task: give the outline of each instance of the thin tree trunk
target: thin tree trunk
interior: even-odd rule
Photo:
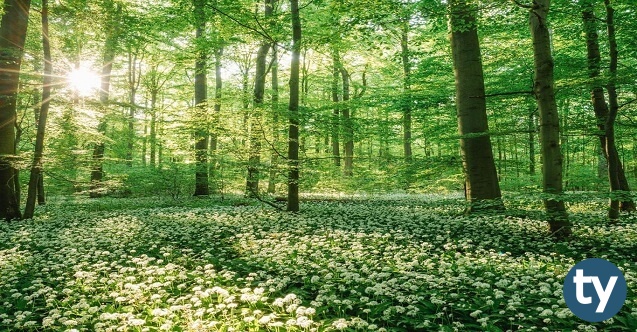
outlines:
[[[272,49],[271,85],[272,91],[271,101],[272,103],[272,116],[273,126],[272,124],[273,145],[276,147],[279,140],[279,134],[278,127],[279,123],[278,114],[278,103],[279,99],[278,82],[278,53],[277,46],[273,44]],[[276,190],[276,178],[278,163],[278,153],[274,150],[271,155],[271,162],[267,193],[274,194]]]
[[[332,154],[334,161],[335,166],[339,167],[341,166],[340,147],[339,135],[340,129],[340,112],[338,104],[340,100],[338,92],[339,88],[339,73],[340,61],[339,56],[337,51],[334,51],[333,56],[333,61],[331,89],[331,95],[334,106],[332,120],[332,130],[331,134],[332,146]]]
[[[609,47],[610,67],[609,65],[610,77],[607,86],[610,107],[608,118],[606,122],[606,148],[609,160],[609,177],[611,180],[611,191],[620,191],[624,193],[625,198],[621,199],[616,197],[615,199],[620,199],[620,209],[623,211],[635,211],[636,207],[634,202],[625,194],[631,191],[621,162],[615,144],[615,135],[614,126],[617,115],[619,109],[616,82],[618,62],[618,49],[616,37],[614,18],[614,9],[609,0],[604,0],[606,11],[606,21],[609,43]],[[615,202],[613,202],[613,193],[611,192],[611,206],[609,210],[609,217],[614,220],[615,214]]]
[[[341,63],[340,69],[343,86],[342,100],[344,105],[341,111],[343,122],[343,127],[344,131],[343,133],[345,158],[344,167],[344,176],[349,177],[353,176],[353,166],[354,144],[354,140],[353,125],[349,106],[348,104],[350,100],[350,88],[349,73]]]
[[[205,13],[205,0],[193,0],[195,17],[197,48],[197,58],[195,64],[195,118],[197,122],[195,130],[195,156],[196,162],[195,169],[195,187],[194,196],[205,196],[209,195],[208,167],[208,136],[209,132],[207,124],[208,121],[207,116],[207,73],[206,64],[208,55],[204,44],[207,19]]]
[[[28,24],[28,17],[31,0],[4,0],[4,13],[2,17],[0,29],[0,219],[10,220],[22,218],[16,191],[20,187],[16,183],[16,170],[13,164],[16,152],[15,145],[16,102],[19,83],[19,75]]]
[[[132,167],[133,161],[133,154],[135,138],[135,123],[136,101],[136,97],[140,82],[140,76],[141,66],[138,60],[139,49],[133,50],[133,47],[129,47],[128,54],[128,77],[129,99],[129,112],[127,118],[127,140],[126,163],[128,167]]]
[[[569,236],[571,232],[570,224],[564,203],[561,197],[562,191],[562,155],[560,149],[560,128],[554,89],[554,79],[553,72],[554,64],[551,52],[550,34],[547,24],[547,17],[550,5],[550,0],[535,0],[529,14],[529,20],[534,52],[534,89],[539,111],[541,148],[543,164],[543,190],[545,194],[551,196],[544,199],[544,204],[548,217],[551,233],[560,238]]]
[[[33,162],[31,168],[30,180],[28,186],[28,191],[24,218],[27,219],[33,218],[37,193],[38,189],[38,185],[42,176],[42,160],[44,145],[44,140],[46,124],[51,96],[52,74],[53,70],[52,65],[49,37],[48,10],[48,0],[42,0],[41,18],[42,26],[42,40],[44,60],[43,85],[42,92],[42,99],[38,121],[35,148]]]
[[[529,175],[536,175],[535,164],[535,132],[536,128],[535,121],[535,108],[529,112],[528,122],[528,126],[529,142],[528,140],[529,148]]]
[[[121,15],[121,6],[108,2],[111,5],[116,6],[114,15],[109,15],[109,25],[108,34],[105,42],[101,78],[101,88],[99,94],[100,102],[105,109],[109,100],[111,73],[119,36],[119,24],[118,19]],[[103,165],[105,149],[105,145],[101,137],[100,139],[93,147],[92,167],[91,172],[91,184],[89,194],[91,198],[101,197],[103,193],[102,182],[104,174],[103,169]],[[99,121],[97,129],[98,133],[103,136],[106,135],[107,124],[104,115]]]
[[[404,23],[404,27],[401,34],[401,53],[403,69],[403,98],[402,102],[403,110],[403,142],[404,158],[407,163],[411,163],[412,159],[412,109],[411,86],[411,66],[409,56],[408,40],[409,24],[408,20]]]
[[[210,135],[209,148],[211,159],[209,162],[209,176],[215,179],[217,171],[218,156],[217,155],[219,136],[221,104],[223,81],[221,73],[222,69],[221,60],[223,53],[223,47],[219,46],[215,51],[214,62],[215,60],[215,87],[214,94],[215,92],[214,109],[212,119],[213,126]],[[219,186],[215,182],[214,191],[219,192]]]
[[[299,211],[299,121],[298,115],[299,107],[299,73],[300,61],[301,39],[301,24],[299,10],[298,0],[290,0],[291,4],[292,30],[293,38],[290,79],[289,124],[288,157],[289,163],[288,188],[287,211],[295,212]]]
[[[263,131],[261,120],[261,116],[265,90],[266,72],[267,70],[266,65],[267,55],[270,47],[270,43],[264,41],[258,49],[256,61],[255,84],[253,98],[253,108],[249,116],[250,138],[250,143],[248,165],[248,170],[246,180],[246,197],[257,197],[259,193],[259,171],[261,159],[261,138]],[[272,7],[271,0],[264,0],[265,6],[265,15],[266,19],[270,17],[272,13]]]
[[[460,144],[466,181],[466,192],[467,198],[471,204],[467,212],[488,209],[503,209],[500,190],[488,128],[483,71],[476,23],[475,10],[463,0],[451,0],[450,4],[451,8],[451,42],[456,83],[456,100],[459,134],[461,135]]]
[[[149,161],[151,168],[155,168],[156,164],[157,136],[157,112],[156,108],[157,104],[157,99],[158,91],[151,88],[150,95],[151,93],[150,108],[150,112],[151,116],[150,123],[150,134],[149,132],[150,137],[149,141],[150,149],[150,159]]]

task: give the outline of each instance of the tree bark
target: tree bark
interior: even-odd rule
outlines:
[[[336,50],[333,53],[333,66],[332,71],[331,92],[331,96],[334,106],[333,110],[331,139],[332,143],[332,154],[334,161],[335,166],[339,167],[341,166],[340,145],[339,139],[340,127],[340,110],[338,105],[339,101],[339,75],[340,61],[339,56]]]
[[[101,78],[101,87],[99,95],[101,105],[104,109],[108,109],[108,105],[110,90],[110,85],[113,62],[115,58],[117,44],[119,37],[119,24],[118,20],[121,15],[121,6],[115,4],[111,1],[107,1],[107,5],[111,6],[115,6],[115,13],[109,12],[108,25],[108,34],[105,42]],[[91,176],[91,184],[89,194],[91,198],[101,197],[103,193],[102,182],[104,174],[103,169],[103,165],[105,149],[105,145],[101,137],[98,142],[94,145],[93,150]],[[107,127],[106,119],[103,117],[99,121],[97,129],[100,135],[105,135]],[[112,10],[112,8],[107,9]]]
[[[193,0],[194,6],[195,23],[197,47],[197,58],[195,64],[195,119],[199,122],[195,126],[195,158],[196,162],[195,169],[195,187],[194,196],[205,196],[209,195],[208,167],[208,137],[207,114],[207,70],[206,66],[208,55],[206,51],[205,38],[205,33],[207,20],[205,13],[205,0]]]
[[[528,140],[529,148],[529,174],[533,176],[536,174],[535,159],[535,135],[536,127],[535,114],[536,110],[534,109],[529,112],[528,121],[528,128],[529,142]]]
[[[220,127],[219,125],[220,121],[221,103],[223,83],[222,72],[222,66],[221,61],[223,53],[223,46],[218,45],[214,52],[215,73],[214,106],[212,117],[212,127],[210,132],[209,143],[210,160],[209,163],[209,176],[215,179],[216,177],[217,171],[218,155],[217,157],[219,131]],[[220,187],[214,182],[215,184],[212,190],[216,193],[220,192]]]
[[[299,119],[298,115],[299,107],[299,70],[300,64],[301,36],[301,24],[299,10],[298,0],[290,0],[291,4],[292,33],[293,37],[290,77],[289,86],[290,84],[289,121],[288,159],[289,163],[288,188],[287,211],[295,212],[299,211]]]
[[[403,98],[402,102],[403,114],[403,142],[404,158],[407,163],[411,163],[412,159],[412,109],[411,86],[411,66],[409,54],[408,40],[409,22],[405,21],[401,34],[401,54],[403,69]]]
[[[551,43],[547,20],[551,0],[535,0],[529,14],[529,24],[533,42],[534,60],[534,91],[539,110],[541,150],[543,165],[543,190],[545,195],[544,204],[548,217],[551,233],[559,238],[568,237],[571,233],[571,227],[563,200],[560,196],[562,192],[562,155],[560,149],[560,127],[554,89],[554,64],[551,51]]]
[[[16,192],[19,188],[16,183],[17,172],[13,164],[16,157],[15,142],[16,105],[17,93],[19,85],[19,76],[27,29],[30,4],[31,0],[4,0],[4,13],[2,17],[0,29],[0,218],[5,220],[18,219],[22,217]]]
[[[486,109],[485,90],[479,42],[476,23],[475,10],[463,0],[451,0],[451,44],[455,75],[457,116],[459,133],[461,137],[460,142],[466,186],[466,193],[470,206],[467,212],[489,209],[503,209],[500,190],[488,128]]]
[[[248,170],[246,180],[246,197],[253,197],[258,196],[259,190],[259,171],[261,159],[261,138],[263,131],[261,120],[261,113],[264,99],[266,75],[267,70],[266,65],[267,56],[270,46],[270,42],[263,41],[257,52],[254,90],[253,99],[253,108],[249,117],[250,137],[250,141],[248,165]],[[264,0],[265,6],[265,15],[266,19],[270,17],[272,13],[272,5],[271,0]]]
[[[349,73],[341,63],[340,70],[343,84],[342,95],[343,106],[341,111],[343,122],[343,133],[345,158],[344,159],[344,176],[349,177],[353,177],[353,166],[354,144],[354,140],[353,125],[349,106],[348,104],[350,100],[350,84]]]
[[[135,138],[135,125],[136,97],[140,83],[141,69],[140,59],[138,62],[138,57],[140,52],[139,48],[134,49],[134,46],[129,46],[128,55],[128,77],[129,99],[129,111],[127,121],[128,130],[127,131],[127,140],[126,163],[128,167],[132,167],[133,161],[133,154]]]
[[[150,137],[149,141],[150,149],[150,158],[149,162],[152,169],[156,167],[157,143],[157,103],[158,91],[155,89],[151,89],[150,93],[151,97],[150,104],[150,113],[151,117],[150,122]]]
[[[44,138],[47,119],[51,96],[52,76],[53,71],[49,38],[48,9],[48,0],[42,0],[41,18],[42,26],[42,39],[44,62],[42,97],[41,105],[38,120],[34,156],[31,168],[24,218],[29,219],[33,218],[38,188],[42,175],[42,160],[44,145]]]
[[[614,210],[617,203],[613,200],[620,200],[620,209],[623,211],[635,211],[636,207],[634,201],[626,194],[631,191],[621,162],[615,144],[615,135],[614,126],[617,115],[619,109],[616,82],[618,62],[618,49],[616,37],[614,18],[614,9],[609,0],[604,0],[606,11],[606,23],[609,42],[609,52],[610,62],[609,67],[610,77],[607,84],[607,89],[609,97],[609,103],[610,107],[607,121],[606,122],[606,148],[609,160],[609,177],[611,184],[611,205],[609,211],[609,218],[614,219],[617,214]],[[625,198],[621,199],[612,193],[612,191],[621,191]]]
[[[271,84],[272,94],[271,98],[272,106],[272,119],[273,123],[272,128],[273,144],[276,148],[279,138],[278,124],[279,126],[278,109],[279,94],[278,87],[278,51],[276,45],[272,45],[272,63]],[[273,151],[271,155],[271,162],[269,176],[267,193],[274,194],[276,190],[276,179],[278,163],[278,155],[277,151]]]

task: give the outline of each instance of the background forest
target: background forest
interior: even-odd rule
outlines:
[[[245,193],[248,168],[253,169],[260,191],[285,193],[290,50],[289,3],[275,1],[267,14],[263,12],[265,4],[246,1],[204,3],[202,35],[195,34],[196,17],[192,2],[56,1],[50,5],[50,36],[53,79],[44,161],[45,186],[51,194],[89,192],[95,146],[104,144],[103,182],[99,189],[113,195],[191,195],[195,189],[196,141],[205,130],[211,193]],[[314,1],[301,6],[303,33],[300,81],[300,125],[301,187],[304,192],[406,191],[418,192],[462,190],[464,180],[458,144],[453,68],[448,32],[446,5],[435,1]],[[533,56],[528,26],[528,10],[506,0],[481,4],[477,13],[484,71],[489,128],[500,185],[504,191],[536,192],[541,188],[537,106],[533,94]],[[551,9],[551,32],[555,62],[556,103],[559,110],[565,191],[605,191],[607,173],[590,95],[587,43],[580,2],[556,2]],[[634,108],[635,91],[635,14],[631,5],[618,3],[616,25],[620,61],[616,72],[620,107],[616,123],[616,144],[629,181],[637,175]],[[27,170],[31,162],[35,137],[34,111],[40,108],[43,63],[38,3],[34,3],[22,66],[17,116],[19,169]],[[601,80],[609,76],[608,42],[604,24],[605,10],[601,0],[594,5],[601,56]],[[205,110],[198,112],[195,106],[196,57],[200,56],[207,77]],[[265,64],[264,78],[262,96],[255,96],[256,71]],[[100,92],[100,74],[109,72],[110,90]],[[22,187],[27,183],[28,172],[22,172]]]
[[[4,0],[0,33],[0,218],[15,221],[0,224],[0,331],[68,330],[133,331],[386,330],[404,331],[455,330],[634,330],[637,326],[634,292],[637,230],[630,186],[637,181],[637,10],[632,0],[476,1],[472,0],[232,0]],[[612,260],[625,274],[629,290],[625,308],[613,319],[590,325],[572,316],[560,294],[564,275],[575,262],[591,256]]]

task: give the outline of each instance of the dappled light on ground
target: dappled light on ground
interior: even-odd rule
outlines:
[[[464,216],[461,198],[402,197],[391,199],[337,201],[305,203],[301,214],[287,214],[262,206],[238,206],[206,200],[192,200],[177,206],[149,207],[144,200],[120,199],[118,209],[89,208],[95,203],[67,202],[48,207],[37,220],[0,224],[0,326],[11,331],[64,330],[93,331],[319,331],[342,330],[352,331],[507,330],[620,330],[637,328],[636,288],[637,223],[634,217],[627,217],[623,223],[610,226],[583,211],[575,215],[574,237],[567,242],[555,242],[546,233],[545,221],[503,215]],[[562,299],[562,281],[570,267],[585,257],[606,257],[623,270],[630,291],[622,311],[612,320],[590,325],[574,317]]]

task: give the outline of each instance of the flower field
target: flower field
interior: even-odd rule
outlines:
[[[636,331],[637,325],[637,218],[629,215],[616,225],[606,225],[600,208],[590,209],[583,202],[569,206],[575,227],[573,239],[556,243],[546,233],[546,222],[527,216],[540,215],[534,207],[503,215],[464,217],[462,200],[438,195],[304,203],[300,214],[283,213],[266,206],[196,199],[178,202],[157,202],[147,199],[78,200],[54,202],[39,212],[35,220],[0,223],[0,331],[440,331],[574,330],[583,331]],[[588,257],[607,258],[623,271],[629,288],[626,304],[615,318],[591,325],[577,318],[568,310],[562,297],[562,285],[567,271],[577,262]]]

